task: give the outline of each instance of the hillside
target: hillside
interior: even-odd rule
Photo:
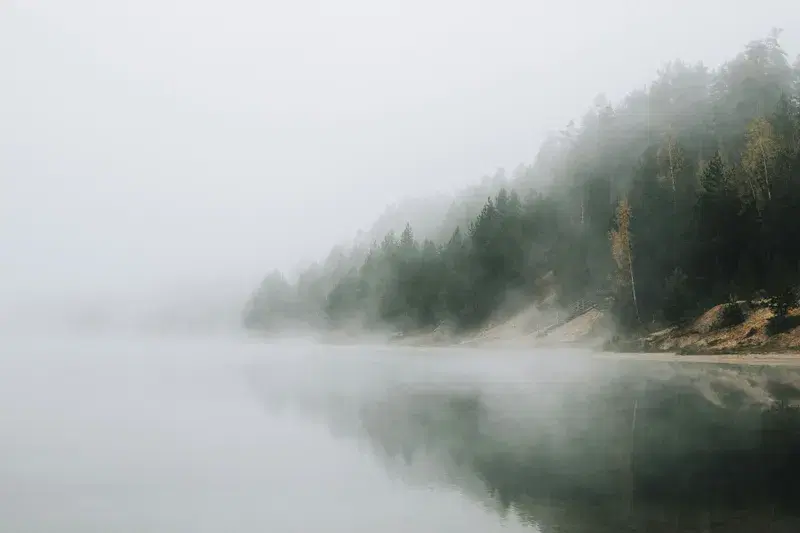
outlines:
[[[782,328],[776,330],[772,324],[776,317],[774,311],[765,307],[752,307],[747,301],[734,304],[743,307],[741,322],[728,325],[725,320],[726,308],[729,304],[723,304],[714,307],[686,326],[677,326],[660,331],[643,338],[640,342],[644,351],[662,351],[689,354],[781,353],[800,353],[800,309],[795,308],[788,311]]]
[[[784,299],[778,313],[783,321],[789,307],[795,307],[800,261],[800,227],[795,222],[800,202],[800,61],[790,62],[776,31],[751,43],[718,69],[674,60],[665,64],[651,84],[614,104],[598,97],[579,123],[574,122],[544,143],[532,164],[520,167],[510,179],[484,181],[502,186],[497,190],[475,189],[486,196],[478,202],[477,193],[451,204],[438,225],[431,219],[443,204],[437,200],[417,213],[424,221],[419,231],[410,224],[397,231],[403,212],[391,209],[355,247],[336,247],[324,262],[310,267],[292,284],[277,272],[267,277],[248,304],[243,321],[250,329],[271,330],[295,323],[331,330],[396,332],[407,336],[434,333],[437,339],[452,337],[508,336],[507,328],[534,308],[552,314],[600,294],[610,296],[602,328],[624,338],[639,338],[653,331],[690,322],[720,302],[761,298]],[[586,335],[562,330],[564,338]]]

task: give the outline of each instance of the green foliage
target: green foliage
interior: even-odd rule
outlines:
[[[797,291],[795,287],[790,285],[785,285],[770,299],[769,306],[772,310],[774,314],[769,321],[767,325],[767,333],[770,335],[781,333],[797,325],[796,317],[789,316],[789,309],[797,305]]]
[[[693,302],[693,297],[689,289],[687,276],[680,268],[676,268],[670,276],[665,281],[663,313],[664,318],[669,322],[676,323],[680,322],[687,318],[689,313],[696,307]]]
[[[397,212],[384,216],[376,227],[391,227],[381,242],[334,249],[326,261],[302,273],[294,285],[273,274],[249,301],[244,320],[247,327],[264,329],[292,320],[334,327],[355,319],[367,327],[388,325],[400,331],[434,328],[444,324],[466,329],[479,327],[498,313],[509,313],[528,303],[554,302],[563,307],[600,293],[615,294],[612,310],[619,324],[633,329],[654,320],[679,321],[702,305],[718,303],[734,292],[745,298],[760,289],[796,284],[800,259],[800,226],[795,222],[800,203],[800,66],[791,67],[774,31],[766,38],[748,43],[742,52],[715,71],[678,61],[667,64],[648,89],[633,92],[615,106],[600,97],[582,119],[545,141],[533,164],[520,166],[509,180],[501,170],[443,213],[440,225],[427,220],[418,237],[410,225],[399,227]],[[737,320],[738,304],[725,308]],[[368,238],[381,239],[372,231]]]
[[[784,317],[788,314],[790,307],[796,305],[797,299],[795,288],[789,285],[787,285],[774,296],[770,301],[769,307],[773,310],[775,316]]]
[[[728,301],[722,308],[719,322],[715,326],[716,328],[721,329],[737,325],[743,323],[745,319],[745,317],[741,307],[736,301]]]

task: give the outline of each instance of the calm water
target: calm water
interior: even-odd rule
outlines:
[[[303,342],[257,343],[239,339],[60,338],[3,340],[0,349],[0,531],[14,533],[41,532],[324,532],[485,532],[726,531],[798,531],[800,523],[768,502],[734,509],[684,509],[632,502],[615,465],[629,463],[630,401],[621,395],[619,414],[612,399],[592,395],[609,388],[610,363],[599,365],[578,353],[543,354],[440,350],[434,356],[425,350],[379,347],[326,347]],[[677,430],[668,425],[655,434],[657,412],[638,410],[640,433],[660,447]],[[601,501],[580,496],[580,483],[613,487],[609,499]],[[544,454],[544,466],[529,467],[524,451],[535,443]]]
[[[11,533],[44,532],[267,532],[451,532],[530,531],[511,516],[503,519],[493,510],[451,488],[392,473],[381,460],[352,437],[336,438],[311,406],[323,404],[330,393],[354,399],[367,378],[375,375],[369,354],[358,364],[359,355],[305,344],[255,345],[240,341],[158,341],[62,339],[47,341],[5,341],[0,357],[0,530]],[[271,398],[299,406],[295,410],[273,409],[269,394],[262,397],[250,377],[259,370],[276,379],[288,394],[279,399],[273,389]],[[341,371],[325,360],[328,351],[350,358]]]

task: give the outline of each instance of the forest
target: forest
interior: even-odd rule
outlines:
[[[585,298],[603,298],[620,331],[636,331],[648,326],[680,323],[721,302],[771,296],[785,309],[794,303],[800,256],[800,58],[793,61],[779,43],[781,30],[774,30],[765,38],[750,42],[737,55],[716,69],[675,60],[664,65],[648,88],[634,91],[616,104],[599,95],[579,122],[573,122],[543,143],[533,163],[518,167],[508,179],[501,173],[443,211],[438,228],[416,235],[411,223],[346,247],[336,247],[325,262],[312,265],[290,282],[280,271],[269,274],[247,303],[242,319],[248,329],[267,330],[302,324],[315,327],[338,328],[354,324],[367,329],[387,328],[399,332],[426,331],[445,325],[455,331],[474,330],[499,315],[511,314],[529,305],[566,308]]]

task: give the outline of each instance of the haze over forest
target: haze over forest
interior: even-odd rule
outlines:
[[[429,224],[437,216],[430,212],[420,234],[409,221],[401,230],[393,212],[351,248],[336,248],[324,263],[308,268],[293,285],[277,271],[267,277],[251,299],[245,314],[246,326],[258,329],[280,328],[295,322],[337,327],[354,323],[372,330],[384,326],[405,333],[446,325],[459,331],[477,328],[499,314],[507,316],[532,304],[565,309],[584,299],[608,300],[618,329],[631,331],[648,323],[673,324],[698,315],[710,306],[763,294],[780,303],[776,316],[785,316],[797,299],[800,233],[796,218],[800,208],[800,57],[793,61],[780,43],[782,31],[776,27],[765,38],[754,40],[717,69],[678,60],[667,63],[648,87],[633,91],[617,103],[598,95],[587,114],[546,139],[532,164],[519,166],[510,177],[500,171],[438,214],[438,225]]]
[[[522,532],[799,531],[796,503],[800,494],[800,376],[796,354],[761,357],[754,348],[800,350],[800,308],[792,306],[800,265],[800,13],[794,0],[673,2],[484,0],[299,0],[288,2],[245,0],[13,0],[0,3],[0,482],[3,530],[25,532],[257,531],[406,532]],[[545,317],[585,300],[608,303],[544,333],[518,317]],[[593,326],[618,334],[602,347],[633,354],[597,353],[561,333],[595,317],[583,338],[601,344]],[[725,356],[687,358],[684,331]],[[723,317],[695,336],[695,315]],[[655,325],[670,338],[645,346]],[[352,331],[373,343],[340,342]],[[725,313],[744,310],[734,326]]]
[[[800,27],[791,2],[778,0],[734,7],[723,2],[674,3],[668,13],[654,16],[649,6],[620,1],[599,5],[567,1],[545,6],[519,0],[498,5],[482,2],[408,2],[392,6],[357,0],[325,4],[308,0],[279,8],[249,0],[227,2],[146,0],[134,3],[44,0],[6,3],[0,9],[0,113],[4,125],[0,147],[0,245],[5,259],[0,263],[0,316],[42,321],[79,314],[92,320],[159,322],[158,316],[184,314],[200,325],[234,315],[267,272],[276,267],[293,280],[299,268],[325,256],[333,243],[349,244],[362,228],[362,242],[381,241],[390,225],[399,235],[408,219],[421,246],[427,236],[444,243],[447,224],[465,224],[498,188],[494,176],[511,181],[523,174],[529,186],[542,187],[554,178],[536,169],[538,148],[573,120],[578,129],[585,111],[601,92],[616,111],[627,92],[648,85],[663,62],[680,57],[690,66],[701,60],[713,70],[778,24],[789,65],[800,46]],[[453,192],[479,185],[484,174],[490,180],[443,223]],[[701,157],[693,146],[681,144],[693,173]],[[400,202],[398,211],[370,228],[388,206]],[[774,96],[757,97],[769,105]]]

